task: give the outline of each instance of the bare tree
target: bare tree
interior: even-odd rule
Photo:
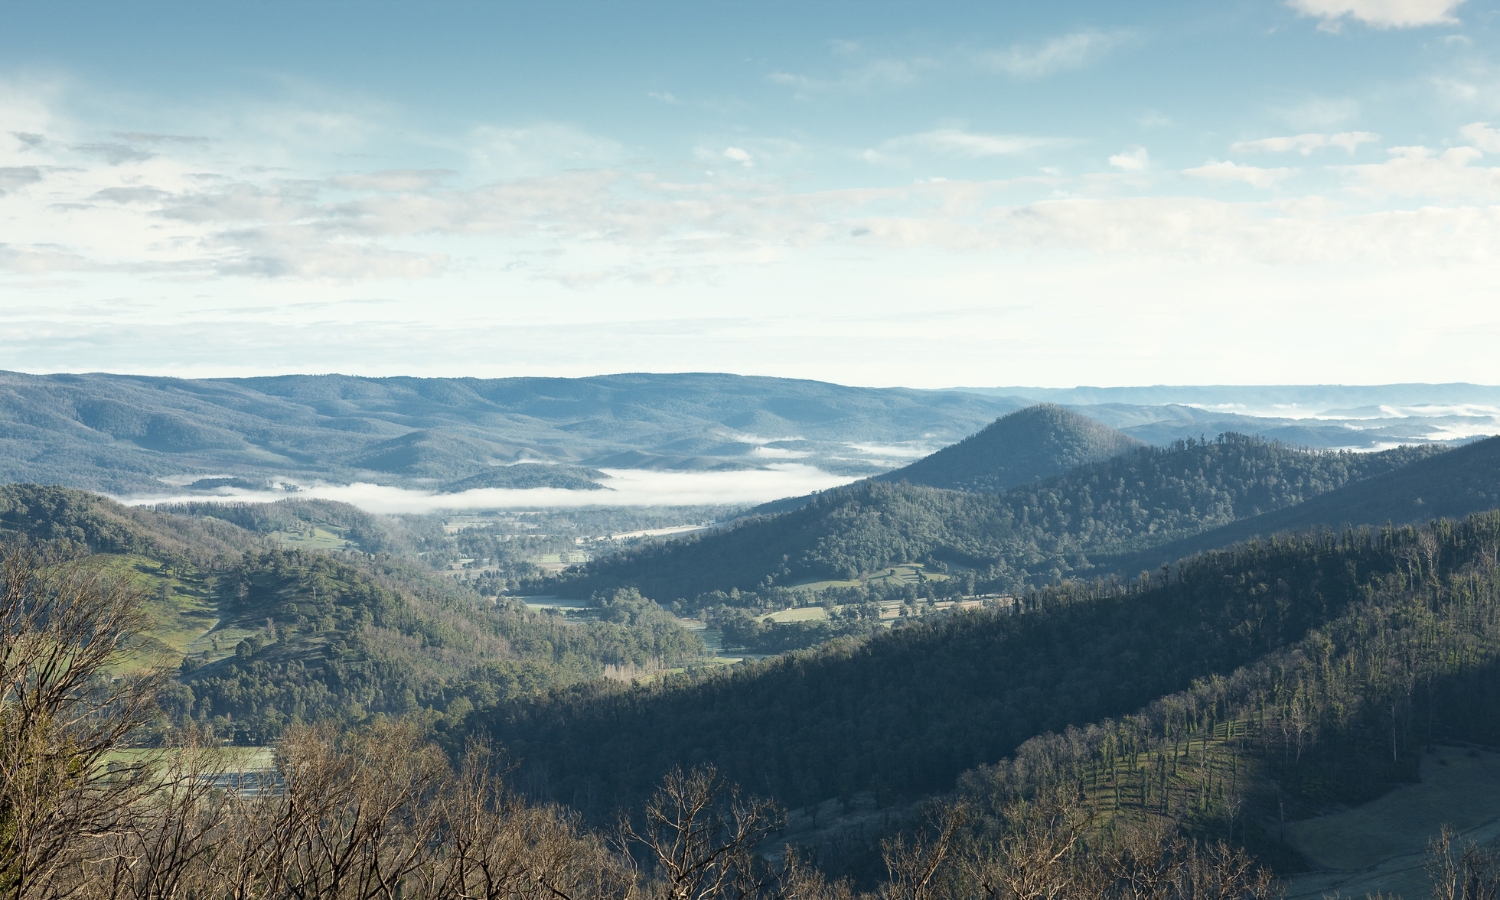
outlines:
[[[911,836],[899,835],[882,841],[883,857],[889,877],[881,892],[885,900],[931,900],[939,886],[939,873],[952,854],[958,841],[960,831],[969,819],[968,808],[961,804],[944,804],[933,810],[929,829]]]
[[[962,864],[967,878],[984,897],[1008,900],[1050,900],[1071,895],[1080,874],[1076,858],[1081,840],[1092,821],[1092,814],[1069,791],[1048,792],[1031,800],[1015,799],[1003,809],[999,834],[991,840],[975,843],[964,856]]]
[[[1434,900],[1496,900],[1500,895],[1500,856],[1491,848],[1481,847],[1470,841],[1461,840],[1450,826],[1444,825],[1438,836],[1429,843],[1424,866],[1432,881]]]
[[[69,896],[81,888],[84,845],[119,828],[124,814],[151,786],[148,761],[108,765],[110,755],[152,713],[154,696],[164,676],[160,673],[110,678],[110,669],[122,661],[126,641],[141,625],[141,600],[134,588],[76,552],[14,543],[0,551],[0,895],[18,898]]]
[[[433,859],[424,872],[420,895],[461,900],[498,900],[502,898],[561,900],[630,896],[633,892],[634,875],[627,863],[611,854],[598,840],[582,831],[575,820],[554,807],[531,806],[504,786],[494,754],[487,746],[476,744],[467,749],[458,776],[440,795],[440,828],[435,837]]]
[[[648,850],[660,870],[662,881],[651,886],[652,893],[668,900],[742,900],[755,897],[784,898],[798,882],[794,875],[795,857],[788,853],[783,871],[772,871],[768,863],[755,854],[755,848],[782,826],[781,812],[769,801],[742,798],[736,789],[726,786],[713,766],[707,766],[684,773],[680,769],[670,772],[645,807],[644,826],[639,830],[628,819],[621,822],[621,834],[627,843],[638,844]]]
[[[421,870],[438,825],[437,804],[432,801],[449,768],[438,748],[423,741],[415,725],[394,721],[339,735],[326,726],[291,729],[276,750],[279,789],[262,791],[251,797],[234,798],[228,826],[220,836],[212,876],[225,896],[240,900],[254,897],[392,899],[404,893],[405,881]]]

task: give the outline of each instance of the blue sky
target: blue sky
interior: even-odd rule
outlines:
[[[1492,351],[1500,335],[1500,46],[1500,8],[1480,0],[1249,0],[1211,3],[842,3],[6,4],[0,51],[0,367],[33,371],[101,370],[201,376],[282,372],[479,375],[716,370],[882,385],[1500,381]]]

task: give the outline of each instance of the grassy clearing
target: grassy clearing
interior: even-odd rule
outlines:
[[[810,591],[817,591],[833,588],[857,587],[868,584],[892,585],[920,584],[923,579],[934,582],[947,580],[950,576],[935,572],[929,572],[923,564],[904,564],[885,568],[870,573],[866,573],[853,580],[825,580],[789,585],[791,588]]]
[[[1288,825],[1288,841],[1321,870],[1291,878],[1288,898],[1316,898],[1338,892],[1348,897],[1381,891],[1411,897],[1427,894],[1431,888],[1422,866],[1426,843],[1447,823],[1468,838],[1483,843],[1500,838],[1500,755],[1454,747],[1439,747],[1423,759],[1420,783],[1400,786],[1373,801],[1354,808]]]
[[[331,550],[344,549],[357,546],[343,537],[345,529],[325,525],[316,525],[293,531],[274,531],[269,536],[279,543],[299,549],[310,550]]]
[[[782,610],[759,617],[760,621],[771,621],[782,623],[825,621],[829,618],[828,611],[819,605],[810,607],[795,607]]]
[[[170,567],[159,561],[136,555],[104,556],[104,564],[109,573],[127,580],[144,595],[147,621],[143,634],[135,639],[115,671],[122,674],[159,666],[175,666],[197,641],[214,628],[218,621],[217,609],[212,598],[212,585],[210,579],[196,570]]]

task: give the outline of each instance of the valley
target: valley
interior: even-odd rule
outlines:
[[[1003,819],[1006,798],[1062,790],[1107,829],[1177,827],[1201,840],[1230,840],[1286,876],[1290,897],[1337,890],[1414,890],[1429,832],[1445,823],[1489,841],[1488,751],[1454,748],[1500,746],[1494,673],[1500,657],[1493,547],[1500,543],[1500,438],[1361,453],[1302,449],[1234,433],[1153,447],[1062,407],[1042,405],[1001,416],[969,438],[911,464],[849,485],[756,507],[739,505],[454,509],[431,514],[370,513],[351,504],[293,497],[263,504],[223,496],[132,507],[80,490],[19,484],[0,489],[0,528],[16,539],[66,542],[138,590],[145,619],[114,671],[172,673],[141,746],[192,728],[225,746],[268,747],[309,722],[357,729],[393,719],[411,722],[450,750],[480,738],[506,750],[518,789],[533,801],[564,804],[598,828],[643,802],[670,771],[711,761],[724,778],[765,792],[790,810],[786,833],[831,876],[869,879],[878,871],[879,843],[956,803],[978,822]]]

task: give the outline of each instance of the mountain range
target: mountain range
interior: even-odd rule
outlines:
[[[170,494],[243,495],[311,483],[370,483],[453,493],[479,488],[598,490],[608,487],[608,469],[719,473],[800,465],[847,478],[882,474],[974,433],[998,416],[1041,402],[1056,403],[1150,445],[1236,432],[1306,447],[1375,449],[1404,443],[1451,442],[1500,431],[1500,390],[1476,385],[1397,385],[1370,387],[963,389],[939,391],[851,387],[803,380],[711,374],[623,374],[587,378],[433,379],[303,375],[237,379],[181,379],[102,374],[35,375],[0,372],[0,479],[58,484],[134,497]]]

